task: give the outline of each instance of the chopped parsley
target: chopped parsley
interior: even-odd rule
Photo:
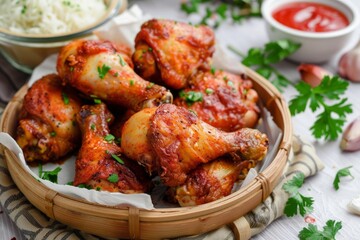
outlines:
[[[150,82],[152,83],[149,83],[146,87],[146,89],[151,89],[154,85],[154,83]]]
[[[114,136],[111,134],[107,134],[104,138],[104,140],[110,143],[114,141],[115,140],[115,136]]]
[[[90,130],[95,130],[96,129],[96,125],[92,123],[90,127],[92,129]]]
[[[123,164],[124,164],[124,161],[118,156],[114,154],[111,154],[112,158],[116,160],[118,163]]]
[[[118,54],[121,66],[126,66],[126,63],[120,54],[119,56]]]
[[[182,90],[179,94],[180,97],[185,100],[185,102],[189,105],[191,105],[196,102],[200,102],[203,101],[203,96],[201,92],[191,91],[186,92]]]
[[[214,93],[214,90],[210,88],[207,88],[205,91],[206,94],[210,95]]]
[[[60,167],[56,167],[54,170],[50,171],[43,171],[42,163],[41,165],[40,163],[38,167],[39,171],[39,177],[42,179],[50,181],[54,183],[58,183],[58,176],[59,172],[63,169]]]
[[[119,181],[119,177],[118,174],[114,173],[110,175],[107,180],[112,183],[117,183]]]
[[[135,84],[134,80],[132,79],[129,81],[129,85],[132,86]]]
[[[65,105],[68,105],[70,102],[68,95],[64,92],[62,92],[62,98]]]
[[[102,67],[98,66],[97,71],[98,69],[98,74],[100,79],[104,79],[105,76],[111,68],[112,67],[105,65],[107,64],[103,64]]]
[[[54,131],[50,132],[50,136],[53,137],[57,136],[56,135],[56,133],[57,132]]]
[[[354,178],[350,172],[350,170],[349,169],[353,166],[351,166],[341,169],[337,172],[335,177],[333,183],[334,188],[337,190],[339,189],[340,177],[344,177],[349,176],[353,178]]]
[[[94,101],[95,104],[101,104],[103,102],[99,99],[95,98]]]

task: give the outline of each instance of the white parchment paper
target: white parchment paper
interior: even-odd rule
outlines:
[[[26,164],[23,153],[21,149],[10,135],[6,133],[0,133],[0,143],[7,147],[18,156],[23,166],[30,174],[48,187],[60,193],[73,197],[104,205],[113,206],[119,206],[130,205],[135,206],[141,209],[149,209],[168,207],[175,207],[178,205],[172,205],[163,201],[163,195],[166,189],[164,186],[156,186],[151,195],[145,194],[132,194],[112,193],[81,188],[67,185],[67,183],[73,181],[75,174],[75,156],[72,156],[61,164],[47,163],[43,165],[43,170],[48,171],[52,170],[59,166],[62,168],[58,176],[58,185],[49,181],[40,179],[38,175],[38,167],[30,167]],[[138,5],[134,6],[115,18],[102,28],[97,30],[94,34],[100,39],[106,39],[117,43],[126,44],[133,47],[134,39],[142,23],[151,17],[147,15],[144,15]],[[263,171],[271,162],[275,157],[282,135],[281,131],[272,120],[271,114],[265,109],[262,109],[262,123],[258,128],[269,136],[269,144],[270,142],[269,152],[264,160],[255,169],[251,169],[249,173],[244,181],[235,185],[233,190],[235,191],[248,184],[256,177],[259,171]],[[217,45],[213,60],[213,67],[238,74],[244,72],[241,64],[236,59],[232,59],[227,56],[221,47]],[[56,65],[57,53],[50,56],[35,69],[28,83],[29,86],[46,74],[56,73]]]

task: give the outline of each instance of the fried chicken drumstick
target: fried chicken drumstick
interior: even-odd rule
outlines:
[[[137,152],[146,157],[146,161],[141,163],[144,165],[150,164],[152,168],[156,168],[164,184],[168,186],[178,186],[184,183],[188,177],[188,173],[199,165],[216,159],[228,153],[237,153],[242,159],[261,160],[266,155],[268,147],[268,141],[267,137],[256,129],[244,128],[234,132],[224,132],[200,120],[196,115],[184,108],[176,106],[172,104],[163,104],[156,108],[155,112],[143,110],[135,114],[125,124],[123,129],[122,146],[127,154]],[[125,135],[135,134],[139,137],[132,138]]]
[[[82,107],[79,115],[78,120],[83,136],[82,145],[76,160],[76,171],[74,185],[85,184],[94,189],[98,189],[111,192],[134,193],[138,193],[147,192],[151,186],[151,182],[143,168],[135,162],[127,159],[121,155],[121,149],[114,141],[109,134],[109,130],[108,123],[113,117],[104,104],[100,104],[92,106],[86,105]]]
[[[138,76],[134,71],[132,62],[129,56],[129,52],[108,41],[82,40],[76,40],[67,45],[60,51],[57,63],[57,71],[62,78],[64,84],[68,84],[75,88],[87,96],[99,98],[108,103],[122,106],[137,111],[145,107],[156,106],[163,102],[172,102],[172,94],[163,87],[147,81]]]
[[[23,107],[22,112],[17,130],[17,135],[16,139],[19,145],[23,150],[26,161],[30,162],[37,160],[45,162],[57,160],[70,152],[79,146],[81,135],[80,130],[76,123],[76,117],[81,107],[81,102],[74,92],[66,88],[61,85],[61,80],[57,74],[51,74],[43,77],[34,83],[30,88],[24,98]]]
[[[194,206],[214,201],[230,194],[235,182],[239,180],[239,176],[244,175],[248,172],[249,169],[255,166],[257,162],[250,160],[236,161],[230,156],[225,156],[205,164],[200,165],[194,170],[190,172],[185,184],[177,187],[170,188],[168,192],[170,200],[179,203],[180,206]]]
[[[213,31],[208,26],[199,26],[195,27],[185,23],[162,19],[152,19],[143,24],[140,31],[137,35],[135,41],[135,51],[132,58],[134,62],[136,72],[145,79],[155,82],[173,89],[180,89],[186,86],[189,77],[199,69],[210,69],[209,62],[215,49],[215,39]]]

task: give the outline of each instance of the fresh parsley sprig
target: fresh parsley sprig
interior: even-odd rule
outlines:
[[[289,217],[291,217],[297,214],[298,213],[302,216],[304,216],[309,213],[310,213],[314,210],[312,206],[314,201],[313,201],[312,197],[306,197],[301,194],[300,194],[299,190],[302,186],[304,182],[304,178],[305,178],[304,174],[300,172],[296,174],[293,178],[286,182],[282,187],[282,189],[290,195],[290,196],[286,203],[284,210],[284,214]]]
[[[260,9],[263,0],[237,0],[229,1],[207,0],[189,0],[181,3],[180,9],[189,15],[192,14],[199,13],[201,4],[205,5],[205,12],[198,24],[207,25],[211,27],[216,28],[220,26],[222,22],[230,18],[231,18],[234,23],[240,22],[244,19],[252,17],[261,17]]]
[[[343,168],[341,169],[337,172],[335,177],[333,183],[334,188],[337,190],[339,189],[340,177],[344,177],[349,176],[353,178],[354,178],[350,172],[350,168],[353,166],[348,166],[350,167]]]
[[[312,224],[308,224],[308,228],[303,228],[300,232],[298,236],[300,240],[335,240],[335,237],[338,232],[342,227],[342,222],[337,222],[333,220],[329,220],[326,222],[326,226],[324,226],[322,231],[318,229],[316,225]]]
[[[233,47],[229,45],[229,49],[239,56],[243,58],[242,63],[247,66],[252,68],[261,75],[265,78],[269,80],[280,92],[283,92],[285,87],[293,83],[271,65],[278,63],[282,61],[300,48],[301,45],[290,40],[279,40],[277,41],[273,41],[265,44],[264,48],[253,48],[249,49],[247,55],[242,54],[242,53]]]
[[[313,88],[308,84],[304,82],[299,82],[295,87],[298,93],[289,103],[289,108],[292,116],[304,112],[308,105],[313,113],[320,109],[323,111],[317,115],[316,120],[310,129],[314,137],[318,139],[324,137],[325,140],[336,140],[342,131],[342,128],[346,120],[346,115],[352,112],[352,105],[347,102],[347,98],[340,98],[344,94],[348,87],[349,83],[337,76],[329,77],[331,76],[325,76],[320,85]]]
[[[38,169],[38,174],[41,179],[48,180],[54,183],[58,183],[58,176],[59,172],[63,169],[61,167],[57,167],[53,170],[51,171],[44,171],[42,165],[43,164],[39,164]]]

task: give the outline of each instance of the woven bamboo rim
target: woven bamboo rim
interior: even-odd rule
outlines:
[[[207,232],[233,222],[253,209],[267,197],[276,185],[284,169],[291,146],[292,129],[291,118],[286,102],[276,88],[271,85],[268,81],[252,70],[245,67],[245,73],[253,80],[254,86],[262,100],[264,105],[271,113],[275,122],[283,132],[283,136],[280,146],[273,162],[246,187],[228,196],[213,202],[194,207],[170,208],[150,210],[145,210],[132,207],[111,207],[91,203],[64,195],[46,187],[33,178],[21,165],[17,157],[10,151],[5,148],[4,152],[7,165],[13,179],[20,190],[34,206],[51,218],[76,229],[100,236],[111,238],[156,239],[195,235]],[[0,126],[0,130],[14,136],[19,112],[22,105],[23,98],[27,91],[27,86],[23,86],[16,94],[4,111]],[[239,236],[240,229],[235,229],[244,225],[235,222],[230,226],[236,230]]]

